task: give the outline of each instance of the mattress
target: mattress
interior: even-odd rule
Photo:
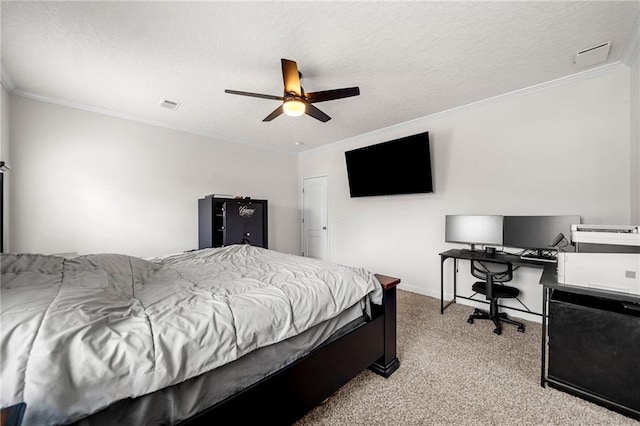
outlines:
[[[341,312],[355,306],[366,316],[370,301],[381,303],[381,289],[376,279],[367,271],[249,246],[231,246],[175,255],[149,261],[129,256],[110,254],[80,256],[74,259],[32,254],[2,255],[2,278],[0,366],[0,405],[5,406],[26,401],[25,425],[72,423],[104,409],[117,401],[137,398],[181,383],[239,359],[254,351],[289,339],[338,316]]]
[[[323,344],[338,338],[365,323],[367,319],[359,306],[352,306],[341,314],[298,335],[281,342],[256,350],[237,360],[179,384],[136,398],[129,398],[115,403],[103,410],[74,423],[75,426],[147,425],[168,425],[182,421],[218,403],[289,365]]]

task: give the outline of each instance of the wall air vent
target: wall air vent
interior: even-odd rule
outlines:
[[[161,107],[172,110],[176,110],[180,105],[180,103],[164,99],[160,104]]]
[[[576,67],[581,68],[605,62],[607,60],[611,45],[611,42],[607,42],[578,52],[577,52],[574,58],[574,63]]]

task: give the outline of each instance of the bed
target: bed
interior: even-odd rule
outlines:
[[[395,286],[400,280],[373,275],[367,271],[244,245],[177,254],[148,260],[128,256],[109,254],[81,256],[72,259],[34,254],[2,255],[1,406],[26,402],[25,424],[202,424],[265,420],[289,425],[367,367],[388,378],[399,365],[395,352]]]

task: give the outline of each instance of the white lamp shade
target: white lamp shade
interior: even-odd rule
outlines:
[[[302,101],[295,99],[285,101],[283,105],[284,113],[289,116],[294,116],[292,117],[300,116],[304,114],[306,109],[306,104]]]

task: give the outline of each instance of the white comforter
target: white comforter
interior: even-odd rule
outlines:
[[[28,404],[24,424],[56,424],[74,421],[124,398],[140,396],[185,380],[234,360],[255,349],[286,339],[336,315],[343,310],[358,303],[369,297],[375,303],[381,303],[381,291],[376,279],[367,271],[247,246],[232,246],[171,256],[150,261],[122,255],[91,255],[70,259],[40,255],[2,255],[1,332],[0,360],[1,406],[23,401]]]

